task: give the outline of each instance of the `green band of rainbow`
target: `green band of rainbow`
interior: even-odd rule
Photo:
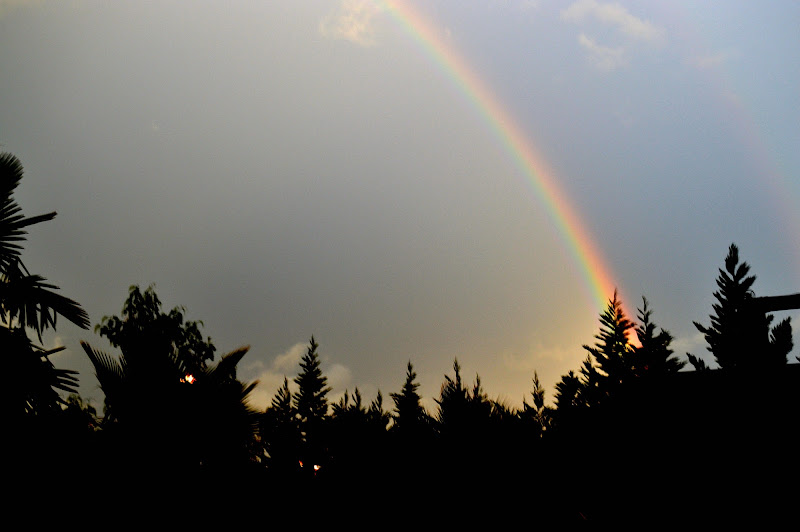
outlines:
[[[593,303],[599,310],[604,309],[615,288],[612,279],[599,252],[592,243],[592,239],[558,187],[553,174],[512,118],[482,80],[476,75],[465,60],[450,46],[421,14],[406,3],[398,1],[385,1],[384,7],[414,39],[472,104],[513,161],[526,183],[547,211],[572,259],[579,269]]]

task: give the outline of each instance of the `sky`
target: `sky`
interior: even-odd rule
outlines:
[[[250,403],[263,409],[284,380],[295,376],[311,335],[316,339],[333,401],[357,387],[366,401],[401,390],[408,361],[413,363],[428,408],[457,358],[467,383],[479,376],[487,395],[516,407],[528,400],[536,372],[551,403],[558,378],[580,366],[599,329],[598,316],[616,288],[631,318],[646,296],[657,325],[673,333],[673,350],[713,360],[692,321],[709,324],[716,275],[732,242],[756,275],[755,295],[800,293],[800,102],[800,3],[792,1],[509,1],[254,1],[0,0],[0,150],[18,155],[26,170],[15,197],[27,216],[57,210],[56,220],[31,228],[22,260],[86,308],[93,324],[120,312],[130,285],[154,286],[166,310],[183,305],[189,320],[199,320],[221,354],[249,344],[237,376],[258,382]],[[79,340],[116,354],[103,338],[61,320],[43,342],[67,347],[52,359],[57,367],[79,370],[81,396],[100,406],[104,399]],[[790,310],[775,317],[791,317],[800,328],[800,312]]]

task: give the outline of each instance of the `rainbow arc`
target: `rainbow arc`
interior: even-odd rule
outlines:
[[[512,161],[528,187],[546,210],[569,254],[579,271],[592,303],[599,309],[604,309],[616,289],[614,281],[600,252],[593,243],[593,239],[559,187],[555,175],[505,107],[469,64],[434,26],[417,10],[407,3],[398,1],[387,1],[382,4],[398,23],[418,44],[429,57],[447,76],[472,105]]]

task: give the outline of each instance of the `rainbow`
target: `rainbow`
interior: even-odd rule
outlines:
[[[577,265],[593,304],[600,310],[605,308],[615,289],[615,284],[602,256],[596,248],[590,235],[558,186],[554,174],[498,99],[467,63],[422,14],[406,3],[398,1],[386,1],[381,4],[448,77],[481,116],[493,134],[512,160],[534,195],[540,199],[573,261]]]

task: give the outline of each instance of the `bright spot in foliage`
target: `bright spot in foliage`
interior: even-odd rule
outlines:
[[[196,379],[193,375],[189,374],[184,377],[179,381],[191,384],[196,383]]]
[[[315,473],[321,469],[321,466],[317,464],[316,464],[312,466]],[[302,460],[299,460],[298,462],[300,467],[303,468],[304,466],[304,464]]]

